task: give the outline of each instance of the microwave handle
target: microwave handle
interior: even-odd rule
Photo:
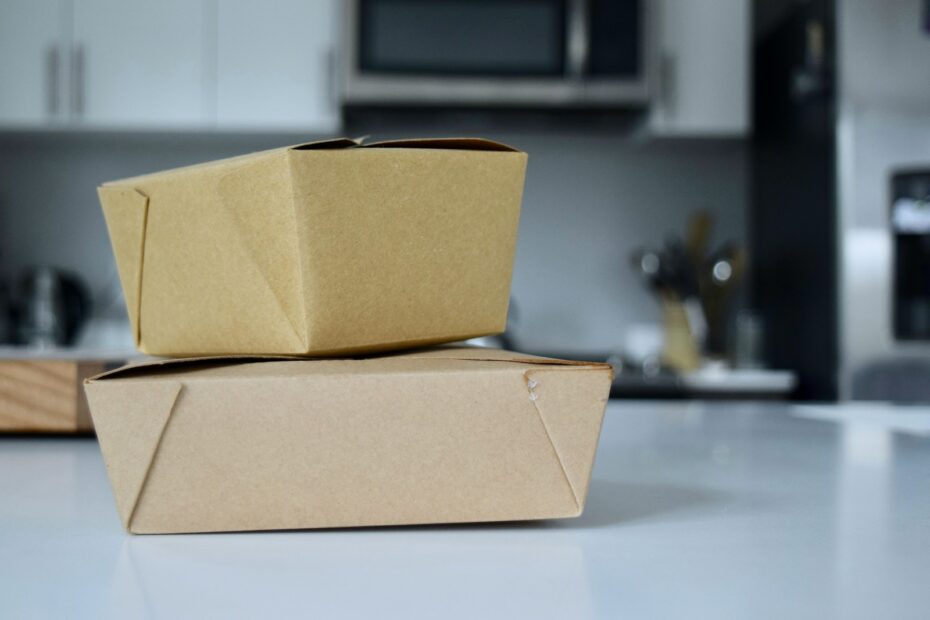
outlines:
[[[590,6],[588,0],[567,0],[567,6],[568,14],[566,22],[567,58],[567,68],[569,76],[576,79],[582,79],[587,70],[590,44],[588,30]]]

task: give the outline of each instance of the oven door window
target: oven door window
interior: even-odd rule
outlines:
[[[368,74],[450,75],[493,77],[524,76],[563,76],[565,69],[565,2],[550,0],[359,0],[359,70]]]

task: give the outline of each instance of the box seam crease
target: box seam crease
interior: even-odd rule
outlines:
[[[137,509],[149,480],[154,461],[160,449],[167,428],[173,417],[174,412],[180,399],[181,394],[184,389],[183,383],[179,383],[177,391],[170,405],[165,421],[157,438],[140,485],[128,514],[125,525],[127,531],[133,532],[133,522]]]
[[[523,373],[524,383],[527,389],[529,399],[534,410],[540,422],[561,470],[564,479],[571,493],[575,506],[576,510],[581,511],[581,502],[568,474],[563,460],[556,446],[548,426],[542,413],[538,405],[538,395],[535,390],[538,385],[538,380],[530,376],[532,370],[528,370]]]

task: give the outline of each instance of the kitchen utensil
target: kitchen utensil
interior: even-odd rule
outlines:
[[[697,369],[701,365],[700,355],[699,340],[695,333],[694,317],[688,310],[686,305],[675,295],[664,295],[662,301],[664,330],[665,334],[662,356],[662,364],[678,372],[685,372]]]
[[[699,265],[703,260],[713,227],[713,218],[709,211],[705,210],[701,210],[693,214],[689,219],[686,232],[686,237],[685,242],[692,261],[695,265]]]
[[[730,310],[736,288],[745,270],[745,252],[740,248],[731,242],[723,245],[704,259],[699,275],[702,304],[708,325],[708,332],[706,344],[706,350],[709,355],[720,358],[726,357],[728,347],[728,318],[731,314]]]
[[[662,262],[662,257],[659,252],[648,250],[638,250],[633,253],[631,259],[634,269],[641,277],[644,283],[652,290],[656,292],[666,288],[667,284],[664,280],[665,274],[665,268]]]
[[[73,343],[81,326],[88,316],[90,308],[89,296],[84,285],[76,276],[46,266],[33,269],[23,275],[18,288],[16,313],[16,343],[36,348],[50,348]]]
[[[666,242],[665,250],[668,273],[666,277],[673,283],[672,288],[680,301],[689,325],[689,331],[698,350],[702,350],[707,331],[707,322],[699,295],[700,291],[697,268],[689,253],[688,249],[682,241],[676,238],[669,238]]]
[[[681,349],[674,342],[691,338],[694,342],[689,348],[693,350],[682,356],[674,355],[676,359],[688,359],[678,365],[682,368],[691,368],[696,352],[701,350],[707,333],[707,323],[700,297],[700,284],[697,266],[687,245],[678,238],[668,237],[661,251],[639,250],[632,255],[633,265],[645,282],[657,295],[663,306],[666,329],[676,329],[676,335],[672,340],[674,349]],[[692,241],[697,248],[705,243],[702,236],[710,224],[706,222],[695,226]],[[686,329],[681,330],[682,322],[686,323]]]

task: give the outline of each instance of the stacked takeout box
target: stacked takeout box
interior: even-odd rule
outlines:
[[[340,139],[288,147],[105,184],[99,190],[138,349],[161,358],[107,372],[87,381],[85,388],[123,526],[133,533],[207,532],[536,519],[578,516],[584,504],[612,373],[605,364],[562,361],[446,343],[502,332],[505,322],[527,155],[504,145],[480,139],[407,140],[366,144]]]

